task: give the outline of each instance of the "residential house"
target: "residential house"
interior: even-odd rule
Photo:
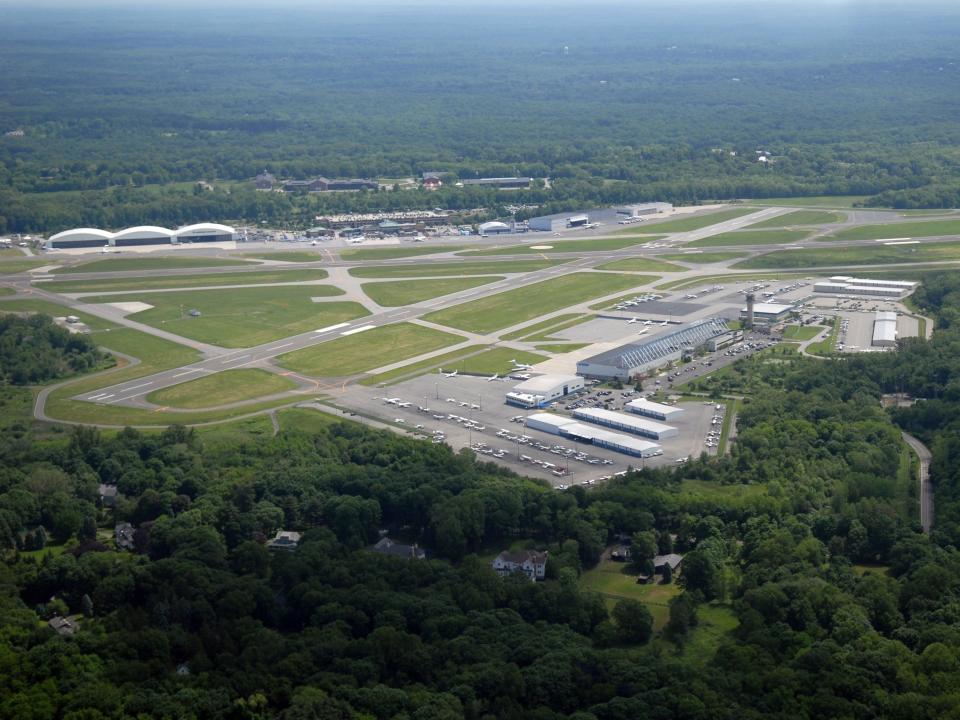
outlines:
[[[665,566],[669,566],[671,571],[675,573],[683,561],[683,556],[674,553],[663,555],[658,555],[653,558],[654,572],[658,574],[662,574]]]
[[[115,525],[115,542],[118,549],[131,551],[135,549],[135,528],[128,522],[122,522]]]
[[[418,560],[426,559],[426,552],[416,544],[410,545],[399,543],[390,539],[390,538],[384,535],[376,544],[372,546],[371,550],[379,554],[388,555],[405,559]]]
[[[301,538],[301,533],[293,531],[278,530],[274,539],[267,541],[266,546],[271,549],[279,549],[292,550],[296,548]]]
[[[263,173],[259,174],[255,177],[255,186],[257,190],[271,190],[276,182],[276,178],[271,174],[265,171]]]
[[[48,626],[52,628],[58,635],[65,636],[73,635],[76,631],[77,627],[75,623],[68,619],[60,616],[55,616],[48,621]]]
[[[105,508],[109,507],[111,508],[116,506],[118,497],[118,490],[117,486],[112,484],[100,483],[98,488],[100,504]]]
[[[537,551],[525,550],[518,552],[503,551],[495,558],[492,564],[493,569],[501,576],[506,576],[516,572],[522,572],[532,581],[545,579],[546,564],[548,555],[547,551],[541,552]]]

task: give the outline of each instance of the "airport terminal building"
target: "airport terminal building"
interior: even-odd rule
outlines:
[[[681,326],[637,343],[633,343],[609,350],[581,361],[577,363],[577,374],[587,378],[627,380],[631,377],[651,369],[659,367],[681,358],[684,350],[694,349],[703,345],[709,340],[729,332],[726,322],[723,318],[710,318]]]
[[[884,280],[850,277],[852,276],[834,276],[829,278],[827,282],[816,283],[813,288],[815,292],[823,294],[864,295],[892,298],[899,298],[914,290],[919,283],[911,281]]]
[[[173,246],[201,245],[208,247],[234,248],[237,234],[233,227],[213,223],[200,223],[182,227],[176,230],[155,226],[137,226],[114,232],[93,228],[82,228],[67,230],[51,236],[45,243],[45,248],[49,251],[75,250],[88,251],[95,249],[103,250],[128,248],[157,249]]]

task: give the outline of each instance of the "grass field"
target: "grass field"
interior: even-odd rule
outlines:
[[[465,250],[469,246],[459,245],[445,245],[425,246],[421,245],[416,247],[410,246],[396,246],[346,249],[340,252],[340,257],[345,260],[363,260],[392,259],[421,256]]]
[[[69,314],[75,315],[93,331],[106,330],[119,327],[111,322],[81,311],[74,310],[66,306],[44,300],[34,299],[13,299],[11,300],[0,300],[0,311],[41,313],[56,317],[63,317]]]
[[[837,231],[824,240],[863,240],[901,238],[926,237],[945,235],[960,235],[960,220],[942,220],[940,221],[914,222],[905,222],[874,225],[866,225]]]
[[[657,278],[645,276],[582,272],[551,279],[429,314],[425,318],[436,323],[480,333],[486,333],[521,323],[557,310],[617,291],[648,284]]]
[[[626,572],[628,565],[610,560],[605,560],[595,568],[584,573],[580,579],[580,590],[598,593],[614,603],[622,599],[638,600],[646,604],[654,617],[654,631],[661,631],[669,618],[669,601],[680,593],[681,589],[676,582],[666,585],[652,583],[644,585],[636,584],[636,573]]]
[[[686,232],[699,229],[722,222],[744,216],[757,210],[752,207],[739,207],[669,220],[661,222],[641,223],[642,228],[635,226],[620,232],[635,234],[639,232],[670,233]]]
[[[239,259],[216,258],[206,257],[164,256],[159,257],[113,258],[101,259],[64,267],[51,271],[55,274],[65,274],[80,273],[178,269],[232,266],[248,266],[254,263]]]
[[[293,380],[263,370],[251,369],[228,370],[162,389],[147,395],[147,401],[163,406],[190,409],[198,409],[229,404],[262,397],[294,389],[298,386]]]
[[[615,261],[603,265],[597,266],[597,270],[631,271],[629,272],[682,272],[687,270],[687,268],[667,262],[650,258],[629,258]]]
[[[803,341],[810,340],[826,328],[818,325],[789,325],[784,329],[783,336],[784,340]]]
[[[751,229],[782,228],[787,226],[832,224],[841,222],[846,218],[846,214],[817,210],[799,210],[746,226]]]
[[[287,262],[317,262],[323,260],[324,256],[319,250],[315,251],[305,251],[285,251],[269,252],[253,254],[245,254],[241,257],[252,259],[273,260]]]
[[[717,252],[687,253],[669,254],[660,256],[669,260],[679,261],[694,264],[707,264],[723,262],[729,260],[745,257],[747,253],[731,252]]]
[[[523,339],[528,342],[539,341],[552,341],[565,342],[562,338],[553,337],[553,334],[574,326],[578,325],[593,319],[596,316],[592,314],[583,314],[534,332],[532,334],[524,335]]]
[[[132,319],[199,341],[232,348],[253,346],[367,315],[368,311],[356,302],[312,302],[311,297],[329,297],[343,294],[337,287],[321,286],[288,286],[215,290],[199,290],[126,296],[125,299],[145,302],[155,307],[130,315]],[[118,297],[99,296],[84,299],[94,303],[116,302]],[[189,317],[189,309],[197,309],[202,313],[200,317]]]
[[[485,261],[475,262],[444,263],[410,266],[355,267],[349,270],[350,275],[360,278],[371,278],[432,277],[497,274],[524,273],[543,269],[567,262],[567,260],[548,260],[532,259],[512,260],[496,262]]]
[[[916,263],[934,261],[960,260],[960,243],[951,242],[911,245],[892,245],[861,247],[833,248],[816,248],[786,251],[776,251],[735,263],[734,268],[813,268],[837,266],[906,263]]]
[[[718,234],[685,244],[684,247],[719,247],[737,245],[787,244],[799,241],[811,235],[808,231],[786,230],[759,230],[751,231],[745,230]]]
[[[502,280],[503,276],[484,276],[472,278],[457,278],[430,280],[418,280],[366,283],[361,285],[363,292],[372,300],[381,306],[390,307],[404,306]]]
[[[504,340],[514,340],[524,338],[530,335],[549,330],[554,328],[559,325],[589,316],[577,313],[559,315],[544,321],[530,325],[522,329],[513,331],[499,336]]]
[[[507,246],[499,248],[472,251],[459,253],[462,256],[488,256],[518,254],[566,253],[617,250],[639,244],[663,239],[663,235],[635,236],[628,237],[613,237],[590,239],[568,240],[558,240],[554,241],[549,238],[530,244]],[[539,246],[551,246],[548,250],[533,249]]]
[[[7,274],[15,274],[27,271],[34,268],[50,264],[48,260],[34,259],[30,258],[18,253],[17,256],[4,257],[0,258],[0,275]]]
[[[546,360],[547,356],[508,348],[496,347],[442,366],[445,371],[449,372],[454,370],[466,374],[472,374],[491,375],[495,374],[506,375],[513,371],[514,366],[510,361],[514,359],[521,363],[528,364],[534,364]]]
[[[834,353],[836,349],[836,343],[840,321],[838,317],[835,317],[832,325],[830,331],[824,339],[807,346],[806,353],[817,355],[826,355]]]
[[[717,500],[733,498],[750,498],[766,494],[767,490],[765,485],[757,484],[750,485],[742,484],[727,485],[711,481],[694,479],[686,479],[681,482],[681,491],[698,495],[708,499]]]
[[[783,198],[776,198],[756,199],[749,201],[753,204],[767,206],[802,207],[816,207],[848,209],[865,200],[870,196],[852,195],[854,196],[818,196]]]
[[[403,380],[425,374],[442,367],[453,366],[459,361],[469,355],[482,352],[491,346],[483,345],[470,345],[450,352],[437,355],[432,358],[412,363],[380,374],[368,376],[360,381],[361,385],[374,386],[382,383],[388,385]]]
[[[12,288],[4,287],[0,287],[0,296],[7,296],[15,294],[15,292]]]
[[[314,377],[337,377],[354,375],[397,362],[464,341],[464,337],[409,323],[399,323],[375,328],[365,332],[324,343],[280,356],[278,360],[283,367]]]
[[[285,408],[277,412],[277,418],[280,425],[281,431],[294,431],[312,434],[319,432],[333,424],[341,421],[333,416],[313,409],[305,408]]]
[[[716,603],[700,605],[697,611],[698,625],[689,632],[686,642],[682,645],[681,656],[685,662],[702,665],[708,663],[714,656],[723,639],[739,626],[739,622],[733,609],[728,606]]]
[[[112,278],[97,280],[54,281],[41,283],[40,287],[45,290],[64,293],[77,293],[180,288],[202,286],[247,285],[282,283],[307,282],[326,279],[329,274],[323,269],[293,269],[257,272],[219,273],[204,275],[176,276],[159,276],[143,278]]]

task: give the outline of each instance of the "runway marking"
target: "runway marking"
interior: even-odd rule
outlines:
[[[135,390],[141,388],[146,387],[153,384],[153,382],[152,381],[143,384],[131,387],[125,388],[122,392],[127,392],[133,390]]]
[[[91,401],[95,400],[103,396],[105,393],[102,392],[88,397],[87,396],[86,400]]]
[[[279,349],[282,348],[290,346],[294,344],[293,342],[290,342],[283,344],[269,348],[269,351],[274,351]]]
[[[902,240],[904,241],[886,242],[883,244],[887,245],[911,245],[920,244],[920,241],[916,240]]]
[[[875,242],[882,242],[886,244],[898,241],[908,241],[912,239],[908,237],[904,237],[902,238],[876,239]]]
[[[189,370],[172,376],[172,378],[176,378],[194,373],[201,372],[205,369],[201,368],[197,368],[195,369]]]
[[[244,359],[249,357],[249,354],[245,354],[238,357],[222,361],[221,364],[226,364],[236,362]]]
[[[107,394],[109,395],[102,396],[98,398],[97,402],[101,402],[110,398],[114,397],[114,394]]]
[[[347,336],[355,334],[369,330],[375,328],[376,326],[372,324],[363,326],[347,331],[340,333],[343,336]]]
[[[349,326],[349,323],[341,323],[334,325],[322,328],[314,331],[316,333],[323,333],[328,332]]]

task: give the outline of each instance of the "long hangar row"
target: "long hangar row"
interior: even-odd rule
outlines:
[[[229,226],[212,223],[200,223],[182,227],[174,230],[156,226],[137,226],[114,232],[93,228],[80,228],[63,231],[52,236],[46,241],[46,249],[57,250],[111,247],[135,247],[203,244],[208,247],[211,243],[234,243],[236,239],[236,230]]]

